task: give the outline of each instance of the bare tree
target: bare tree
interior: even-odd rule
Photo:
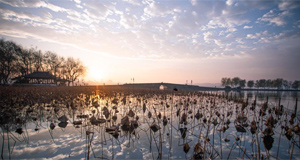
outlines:
[[[292,88],[297,89],[298,89],[300,85],[300,81],[295,80],[292,84]]]
[[[16,58],[17,53],[21,52],[21,47],[11,41],[5,41],[4,39],[0,39],[0,83],[4,84],[8,84],[9,79],[17,73],[17,69],[16,65],[17,61],[17,56]]]
[[[60,63],[60,67],[57,68],[57,72],[56,73],[57,75],[56,76],[60,78],[64,78],[65,77],[64,74],[64,69],[65,71],[64,66],[66,62],[66,61],[64,57],[60,57],[59,60],[61,64]]]
[[[231,78],[227,78],[226,82],[226,86],[232,86],[232,82]]]
[[[244,88],[246,85],[246,80],[244,79],[243,81],[242,78],[239,82],[239,86],[242,88]]]
[[[33,64],[36,72],[37,71],[44,71],[43,64],[43,52],[42,54],[41,50],[37,50],[36,48],[31,48],[31,52],[33,52]]]
[[[23,76],[31,73],[34,71],[48,71],[57,77],[61,78],[65,78],[70,82],[74,83],[79,77],[85,75],[86,69],[78,58],[76,61],[74,58],[70,57],[66,60],[62,57],[60,57],[55,53],[49,51],[44,54],[36,48],[24,49],[22,47],[11,41],[5,41],[4,39],[0,39],[0,84],[6,84],[9,82],[10,78],[22,75]]]
[[[265,86],[269,88],[272,87],[272,81],[273,80],[269,79],[267,80],[266,81]]]
[[[249,80],[247,83],[247,85],[250,89],[251,88],[254,86],[254,81],[253,80]]]
[[[86,69],[83,65],[81,61],[79,59],[75,60],[73,57],[69,57],[65,63],[64,62],[63,70],[63,74],[65,78],[69,80],[69,86],[72,81],[72,85],[74,85],[74,81],[76,81],[79,77],[84,75],[86,71]]]
[[[62,66],[64,61],[64,58],[63,57],[59,57],[57,54],[50,51],[47,51],[44,55],[44,63],[46,70],[47,70],[52,74],[58,77],[59,75],[59,70]]]
[[[264,79],[260,79],[259,82],[259,87],[261,87],[265,88],[266,86],[266,81],[268,80]]]
[[[221,84],[224,88],[225,87],[227,82],[227,78],[225,77],[224,76],[221,80]]]
[[[289,82],[287,80],[283,80],[282,82],[282,86],[286,89],[289,88]]]
[[[274,79],[273,82],[273,86],[277,88],[278,89],[282,88],[283,84],[283,81],[285,81],[281,78],[276,78],[278,79]]]
[[[18,70],[19,74],[24,75],[31,73],[32,73],[33,63],[33,58],[34,60],[33,53],[30,49],[22,49],[21,52],[18,52],[17,55],[18,60],[17,65]]]
[[[233,86],[237,86],[239,84],[240,78],[238,77],[234,77],[233,79],[232,77],[232,82]]]

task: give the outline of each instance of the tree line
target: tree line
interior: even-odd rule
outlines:
[[[238,87],[238,86],[243,88],[247,86],[247,87],[252,88],[252,87],[261,88],[266,88],[289,89],[293,88],[294,89],[298,89],[300,86],[300,81],[296,80],[294,82],[282,79],[282,78],[271,79],[267,79],[251,80],[247,81],[238,77],[230,78],[225,77],[221,79],[221,84],[223,87],[228,86],[234,87]]]
[[[80,76],[84,76],[86,72],[86,68],[83,64],[79,59],[75,59],[72,57],[67,58],[59,56],[55,53],[50,51],[42,52],[42,51],[32,47],[28,49],[21,46],[12,41],[7,41],[2,38],[0,41],[0,84],[8,84],[11,79],[15,77],[22,76],[29,74],[36,71],[43,71],[43,72],[47,71],[58,78],[69,80],[68,85],[73,84]]]

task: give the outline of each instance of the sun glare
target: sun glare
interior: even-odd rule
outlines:
[[[104,76],[104,72],[100,70],[97,70],[93,69],[89,71],[89,78],[90,76],[92,80],[99,81],[103,80]]]
[[[99,73],[95,73],[94,75],[93,73],[93,78],[96,80],[100,80],[104,77]]]

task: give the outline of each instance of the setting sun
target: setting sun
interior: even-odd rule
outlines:
[[[104,71],[101,70],[96,68],[93,68],[88,71],[88,75],[86,76],[90,77],[91,80],[98,81],[102,81],[104,77],[105,73],[104,75]]]

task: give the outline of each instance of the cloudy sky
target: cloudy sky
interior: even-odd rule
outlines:
[[[135,82],[163,82],[184,83],[193,79],[193,83],[219,83],[222,77],[231,77],[238,76],[247,80],[254,80],[262,78],[283,78],[289,80],[300,80],[300,1],[296,0],[281,1],[277,0],[133,0],[22,0],[0,0],[0,36],[7,40],[12,40],[25,47],[35,46],[43,51],[53,51],[64,57],[72,56],[81,59],[88,69],[86,80],[102,82],[129,83],[134,76]]]

